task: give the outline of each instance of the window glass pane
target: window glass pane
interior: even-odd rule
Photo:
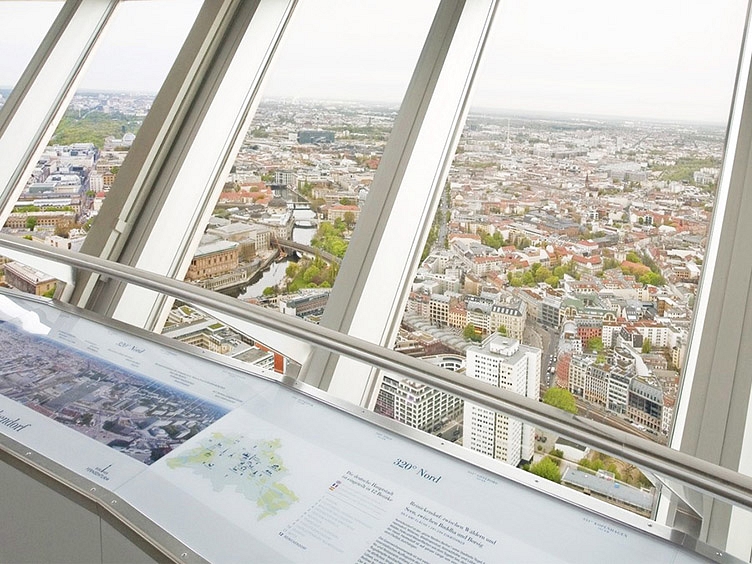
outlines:
[[[0,3],[0,51],[3,55],[0,59],[0,108],[2,106],[38,47],[62,6],[63,2],[8,1]]]
[[[449,174],[449,184],[436,216],[437,231],[415,279],[396,348],[417,356],[453,353],[462,358],[461,369],[469,375],[665,444],[686,352],[695,294],[705,257],[705,246],[722,156],[747,3],[731,2],[722,7],[674,2],[613,5],[596,2],[546,3],[509,2],[500,7],[474,94],[473,104]],[[464,445],[515,464],[531,463],[540,473],[553,463],[562,472],[571,467],[571,474],[605,471],[601,478],[640,488],[649,484],[645,476],[615,460],[593,452],[580,453],[545,430],[511,425],[507,417],[465,404],[463,416],[455,417]],[[409,385],[385,378],[376,410],[399,419],[400,386]],[[402,393],[402,406],[416,394]],[[529,351],[534,361],[522,361]]]
[[[251,264],[274,262],[265,268],[251,267],[251,284],[242,284],[234,290],[243,299],[269,298],[281,293],[280,307],[316,319],[321,313],[337,270],[329,265],[343,256],[369,188],[436,7],[436,2],[423,2],[417,7],[410,6],[411,17],[393,18],[394,11],[406,9],[394,2],[365,2],[321,1],[298,4],[274,66],[265,95],[239,155],[218,206],[219,223],[249,224],[259,234],[259,252]],[[322,260],[293,256],[293,250],[278,247],[274,240],[292,240],[302,245],[315,246]],[[324,296],[305,307],[282,304],[300,295],[300,290]],[[221,226],[215,226],[212,237],[221,237]],[[398,61],[389,53],[401,53]],[[280,251],[287,256],[279,260],[277,256]]]
[[[200,6],[199,0],[177,3],[161,0],[145,2],[124,2],[119,5],[72,101],[40,159],[3,230],[59,248],[80,249],[89,226],[94,219],[166,75],[194,20]],[[19,263],[5,265],[6,283],[32,293],[52,295],[57,282],[46,274]],[[18,11],[25,17],[33,17],[35,10],[27,10],[25,1]],[[5,9],[5,3],[0,3],[0,9]]]
[[[611,5],[585,0],[569,5],[548,1],[534,3],[506,2],[498,13],[482,73],[474,95],[474,106],[529,112],[611,117],[726,124],[747,6],[739,0],[725,2],[722,6],[674,0],[653,3],[643,0],[628,4]]]
[[[417,6],[386,2],[315,1],[298,3],[273,65],[263,98],[222,192],[217,207],[185,279],[193,283],[316,322],[323,311],[378,164],[438,3],[422,2]],[[212,252],[221,241],[229,242],[224,251]],[[407,11],[406,17],[394,18],[395,11]],[[288,241],[303,247],[290,248]]]

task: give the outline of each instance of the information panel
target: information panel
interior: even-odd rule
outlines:
[[[701,557],[643,532],[609,520],[439,452],[282,386],[55,309],[52,305],[4,294],[0,296],[0,432],[114,492],[193,550],[210,561],[406,563],[605,562],[624,554],[629,561],[674,562],[704,561]]]
[[[113,489],[198,433],[262,390],[259,379],[124,333],[36,302],[0,294],[0,429],[12,438],[80,474]]]

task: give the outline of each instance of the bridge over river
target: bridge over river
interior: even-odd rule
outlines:
[[[341,264],[341,259],[332,254],[317,248],[286,239],[275,238],[274,241],[280,248],[290,251],[294,251],[311,258],[318,256],[330,264],[332,263]]]

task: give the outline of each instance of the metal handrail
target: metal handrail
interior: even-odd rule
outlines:
[[[465,400],[528,422],[665,476],[670,477],[719,499],[752,510],[752,478],[687,454],[561,410],[507,390],[501,389],[343,333],[274,311],[253,306],[239,300],[157,274],[88,255],[45,246],[35,242],[0,234],[0,247],[13,250],[107,276],[181,299],[193,304],[207,307],[370,365],[400,377],[423,383],[460,397]]]

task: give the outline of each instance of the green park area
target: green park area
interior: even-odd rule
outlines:
[[[110,136],[120,139],[126,133],[136,133],[142,122],[141,118],[118,113],[106,113],[98,111],[91,111],[81,114],[76,110],[69,110],[61,120],[49,144],[69,145],[75,143],[92,143],[99,148],[103,148],[105,139]]]

